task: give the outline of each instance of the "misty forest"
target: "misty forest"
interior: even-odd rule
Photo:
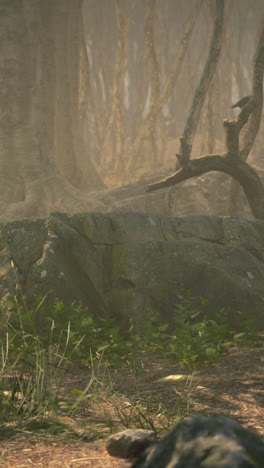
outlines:
[[[139,194],[144,202],[156,195],[145,192],[166,187],[166,215],[196,214],[243,215],[263,219],[263,156],[264,134],[262,111],[264,49],[263,0],[237,0],[223,1],[147,0],[142,1],[122,0],[77,0],[15,1],[1,1],[1,94],[0,205],[2,218],[46,217],[52,210],[73,213],[94,209],[109,210],[112,204],[103,199],[117,188],[145,180],[145,190]],[[246,105],[234,107],[242,98],[252,96]],[[203,202],[210,197],[210,206]]]
[[[1,468],[39,467],[158,468],[264,468],[264,400],[263,396],[264,354],[264,130],[263,97],[264,50],[264,0],[0,0],[0,457]]]

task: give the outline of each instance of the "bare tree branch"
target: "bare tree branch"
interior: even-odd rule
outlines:
[[[250,205],[253,215],[258,219],[264,219],[264,203],[261,201],[264,200],[264,189],[261,181],[255,170],[244,161],[238,158],[235,161],[232,154],[223,153],[225,154],[219,154],[207,155],[190,161],[189,165],[180,169],[175,173],[162,181],[155,184],[150,185],[147,191],[151,191],[172,186],[191,178],[199,176],[207,172],[214,171],[218,171],[223,172],[231,176],[241,184],[244,190]]]
[[[256,171],[243,160],[240,158],[239,149],[239,133],[243,127],[248,121],[250,115],[256,106],[253,96],[245,107],[242,108],[237,118],[233,120],[224,120],[224,126],[226,133],[226,152],[221,154],[205,155],[190,161],[188,165],[181,168],[175,173],[167,178],[159,182],[148,187],[147,191],[151,191],[175,185],[183,181],[203,174],[212,171],[220,171],[228,174],[238,181],[242,185],[250,205],[253,215],[258,219],[264,219],[264,188],[260,179]]]
[[[243,188],[249,202],[253,215],[258,219],[264,219],[264,187],[256,171],[246,163],[243,152],[239,150],[239,135],[244,126],[249,122],[248,128],[252,124],[251,136],[249,133],[250,142],[252,147],[258,130],[257,125],[261,115],[263,96],[263,92],[262,88],[263,84],[264,58],[264,26],[257,45],[254,61],[253,84],[253,96],[248,97],[240,106],[241,109],[236,119],[232,120],[224,120],[223,124],[226,134],[226,151],[221,154],[205,155],[199,158],[192,160],[188,160],[188,143],[183,137],[182,142],[182,153],[179,158],[181,164],[181,168],[169,177],[155,184],[150,185],[147,191],[151,191],[171,186],[193,177],[199,176],[210,171],[220,171],[228,174],[240,183]],[[255,115],[254,119],[249,117]],[[249,138],[247,147],[249,148]]]
[[[177,53],[170,73],[163,88],[160,92],[160,94],[156,102],[151,105],[150,109],[141,126],[134,142],[128,153],[126,168],[129,171],[134,166],[137,161],[139,150],[142,144],[142,142],[146,137],[148,135],[149,129],[152,126],[164,104],[165,104],[179,74],[194,27],[203,2],[203,0],[197,0],[195,7],[187,24],[185,31],[178,47]]]
[[[261,30],[258,42],[256,49],[255,55],[253,60],[253,64],[252,93],[256,102],[255,108],[251,116],[249,123],[246,128],[243,137],[241,145],[241,150],[240,155],[242,159],[246,160],[251,150],[253,145],[260,126],[262,112],[263,102],[263,83],[264,61],[264,18],[262,19]]]
[[[181,165],[188,165],[190,158],[192,149],[193,139],[195,134],[203,104],[205,99],[206,93],[215,71],[221,48],[223,28],[224,12],[224,0],[216,0],[214,28],[208,59],[194,97],[183,135],[180,139],[181,145],[181,154],[177,156]]]

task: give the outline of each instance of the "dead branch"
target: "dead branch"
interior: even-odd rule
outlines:
[[[233,120],[224,120],[224,127],[226,134],[226,152],[221,154],[206,155],[189,161],[189,165],[183,165],[176,173],[161,181],[148,187],[147,191],[151,191],[175,185],[183,181],[203,174],[212,171],[218,171],[226,173],[238,181],[243,188],[248,199],[253,215],[258,219],[264,219],[264,188],[260,179],[257,173],[253,168],[240,158],[239,149],[239,133],[248,120],[256,105],[254,98],[253,96],[246,106],[242,108],[237,118]]]
[[[182,153],[178,159],[182,166],[174,174],[159,182],[148,187],[147,191],[152,191],[171,186],[193,177],[199,176],[207,172],[214,171],[218,171],[226,173],[238,181],[243,188],[246,195],[253,214],[258,219],[264,219],[264,187],[257,173],[251,166],[247,164],[243,155],[243,149],[240,153],[239,144],[239,136],[241,131],[249,120],[249,125],[254,119],[250,120],[251,113],[258,111],[257,116],[262,108],[262,94],[264,62],[264,27],[257,45],[254,62],[253,85],[253,96],[248,97],[241,109],[236,119],[230,120],[225,119],[223,123],[226,135],[226,151],[221,154],[207,154],[196,159],[192,160],[188,160],[188,141],[186,144],[186,139],[182,138]],[[256,135],[256,126],[251,135],[251,146],[253,145]],[[256,125],[257,119],[254,120]]]
[[[181,147],[180,153],[177,157],[181,165],[188,165],[190,159],[192,148],[193,140],[199,120],[201,111],[206,95],[206,93],[214,74],[221,49],[224,17],[224,4],[223,0],[216,0],[215,16],[214,27],[209,54],[200,82],[195,93],[183,135],[180,139]]]
[[[252,93],[255,99],[256,105],[254,110],[250,118],[249,123],[246,128],[242,139],[240,155],[242,159],[246,160],[251,150],[253,145],[260,126],[262,112],[263,102],[263,83],[264,61],[264,17],[262,20],[261,30],[258,41],[253,61]]]

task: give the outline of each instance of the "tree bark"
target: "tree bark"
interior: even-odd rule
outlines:
[[[257,107],[254,114],[251,116],[249,126],[245,128],[245,132],[241,134],[240,138],[242,147],[244,147],[242,151],[241,156],[246,160],[249,154],[252,144],[251,137],[254,141],[260,125],[261,119],[262,106],[262,102],[259,102],[260,107],[258,108],[261,110],[257,112]],[[247,13],[244,17],[240,26],[239,36],[238,41],[238,48],[236,56],[236,76],[238,87],[239,93],[238,97],[243,96],[243,86],[244,82],[243,77],[243,70],[240,64],[242,47],[244,35],[245,24],[248,16],[251,11],[253,5],[249,4]],[[241,190],[241,186],[232,178],[230,190],[229,212],[230,216],[236,216],[239,212],[239,201]],[[262,80],[261,75],[261,66],[259,63],[258,68],[260,72],[260,80]],[[256,82],[258,78],[254,74],[253,79]],[[254,60],[257,61],[257,56],[255,56]],[[253,60],[253,71],[255,68]],[[260,92],[261,97],[260,98],[262,101],[262,96]],[[263,62],[262,65],[263,68]]]
[[[0,61],[0,67],[5,73],[0,73],[1,100],[2,108],[0,122],[1,145],[0,150],[1,195],[1,216],[15,218],[34,216],[47,216],[51,210],[60,209],[71,211],[86,205],[87,195],[80,188],[90,191],[103,188],[103,184],[95,170],[84,146],[82,131],[83,125],[81,108],[86,86],[85,67],[83,62],[86,58],[82,51],[83,41],[81,15],[82,0],[59,0],[3,0],[1,4],[0,27],[2,34]]]
[[[200,115],[205,98],[207,90],[212,80],[215,71],[221,48],[223,27],[224,11],[224,4],[223,0],[216,0],[215,4],[216,6],[214,27],[208,59],[198,86],[195,93],[183,134],[180,140],[181,142],[181,153],[179,156],[179,162],[182,162],[187,165],[191,155],[193,140],[197,127]]]

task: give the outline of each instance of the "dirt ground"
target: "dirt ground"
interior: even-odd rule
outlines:
[[[0,426],[0,467],[7,468],[37,467],[42,468],[80,468],[85,467],[120,468],[128,467],[130,463],[109,456],[106,451],[106,439],[113,431],[125,429],[120,420],[131,420],[131,427],[139,426],[140,422],[136,408],[141,408],[147,419],[157,427],[171,418],[171,426],[175,424],[175,415],[216,415],[229,416],[264,437],[264,347],[255,349],[232,349],[223,356],[220,363],[212,367],[204,367],[195,373],[191,380],[187,378],[190,372],[182,368],[173,359],[159,360],[150,355],[142,364],[144,371],[137,376],[125,373],[117,375],[111,371],[104,371],[104,375],[96,375],[98,397],[95,402],[88,398],[82,402],[73,416],[67,417],[61,410],[61,420],[65,419],[68,428],[67,432],[53,434],[44,431],[40,432],[35,431],[29,426],[24,426],[20,429],[7,434],[12,425]],[[73,389],[83,390],[90,378],[88,369],[74,363],[67,371],[59,390],[61,399],[73,403],[77,397],[68,392]],[[165,376],[184,374],[181,380],[170,379],[162,382],[157,381]],[[83,434],[79,429],[79,437],[75,435],[80,427],[84,428]],[[144,413],[143,408],[149,409]],[[104,385],[101,384],[103,376]]]

